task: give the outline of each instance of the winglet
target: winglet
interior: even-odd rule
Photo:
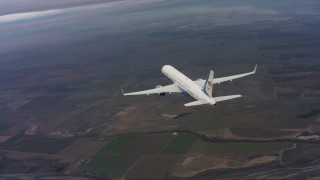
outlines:
[[[254,70],[253,69],[253,74],[255,74],[257,69],[257,65],[256,63]]]
[[[122,86],[121,87],[121,91],[122,95],[126,96],[124,95],[126,94],[124,94]]]

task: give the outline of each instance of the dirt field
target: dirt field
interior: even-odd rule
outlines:
[[[178,177],[191,177],[201,172],[208,171],[206,170],[220,169],[224,169],[242,167],[247,167],[254,166],[258,164],[260,165],[266,163],[268,163],[274,161],[279,160],[279,156],[259,156],[252,159],[251,160],[247,157],[222,156],[216,156],[196,155],[189,155],[186,157],[181,162],[181,163],[176,166],[174,170],[172,175]]]
[[[78,157],[89,157],[96,153],[96,152],[108,143],[109,142],[101,141],[94,141],[87,139],[79,139],[75,141],[75,142],[58,152],[57,155],[71,156]]]
[[[285,149],[289,148],[293,146],[293,143],[278,142],[270,143],[255,143],[235,142],[215,143],[205,142],[201,140],[199,140],[195,143],[194,143],[192,147],[190,148],[189,153],[213,154],[239,154],[243,153],[250,154],[248,153],[269,152],[277,152],[283,149]]]
[[[183,159],[179,165],[178,164],[174,170],[173,176],[182,177],[189,177],[194,175],[207,169],[209,169],[219,167],[224,168],[224,166],[223,165],[226,160],[226,158],[224,157],[213,156],[193,155],[188,155]]]
[[[22,143],[14,146],[12,148],[13,150],[18,151],[29,152],[34,153],[49,154],[53,154],[57,153],[67,146],[73,143],[75,139],[69,139],[49,140],[37,140],[25,142]]]
[[[264,138],[268,139],[269,138],[276,138],[283,137],[287,136],[301,133],[301,129],[277,129],[259,128],[231,128],[230,131],[234,136],[250,138],[254,137],[263,139]]]
[[[6,141],[12,137],[13,136],[0,136],[0,143],[2,143]]]

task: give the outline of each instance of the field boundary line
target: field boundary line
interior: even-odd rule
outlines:
[[[145,155],[144,153],[132,166],[128,168],[126,172],[124,174],[122,179],[126,179],[125,178],[127,174],[133,167],[137,165],[140,160],[141,162],[141,160]]]
[[[172,137],[172,138],[168,140],[166,144],[161,148],[160,148],[158,152],[155,153],[157,154],[161,154],[159,153],[169,145],[171,141],[174,141],[172,140],[176,137]]]

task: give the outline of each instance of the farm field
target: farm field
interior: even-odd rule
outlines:
[[[91,158],[88,162],[84,164],[79,166],[75,171],[78,172],[87,173],[87,172],[95,174],[95,175],[107,177],[118,178],[122,176],[130,166],[131,166],[138,160],[139,156],[135,155],[95,155],[91,157]]]
[[[169,141],[173,138],[175,138],[170,134],[153,134],[151,135],[141,135],[136,138],[130,145],[125,148],[124,147],[121,151],[121,154],[157,154],[164,146],[168,144]]]
[[[137,137],[137,135],[125,135],[123,136],[119,136],[114,139],[116,140],[110,141],[112,142],[108,144],[102,148],[97,152],[97,155],[112,154],[116,154],[120,153],[121,150],[129,146]]]
[[[173,138],[173,140],[159,153],[164,154],[182,154],[187,153],[190,147],[195,143],[197,139],[194,135],[190,134],[180,134]]]
[[[159,134],[135,134],[118,136],[99,150],[90,158],[79,166],[75,171],[90,173],[102,176],[107,176],[112,178],[125,177],[131,179],[149,179],[153,177],[160,179],[166,177],[170,174],[175,174],[179,176],[183,176],[189,174],[185,167],[192,167],[197,170],[193,172],[200,172],[210,166],[217,168],[226,168],[246,166],[250,163],[254,163],[258,164],[276,160],[279,155],[279,151],[292,147],[293,143],[280,143],[282,142],[267,143],[225,142],[227,143],[206,142],[191,134],[184,133],[178,134],[161,133]],[[231,160],[235,157],[241,157],[242,161]],[[264,154],[271,157],[263,159]],[[227,165],[221,165],[227,160]],[[118,164],[113,161],[123,162]]]
[[[71,144],[76,140],[74,139],[70,138],[68,139],[50,140],[37,140],[25,142],[16,145],[12,147],[12,150],[19,151],[34,153],[49,154],[55,154],[57,153],[67,146]]]
[[[125,176],[126,178],[131,179],[161,179],[166,177],[171,173],[170,170],[175,166],[177,162],[181,157],[181,155],[167,155],[160,154],[156,155],[144,155],[137,163],[134,167],[130,169],[130,170]]]
[[[95,141],[82,138],[84,139],[79,139],[74,142],[60,151],[60,152],[56,154],[66,156],[83,157],[89,157],[96,153],[96,152],[108,143],[109,142],[101,141]]]
[[[319,146],[320,136],[320,22],[320,3],[316,0],[250,0],[246,1],[232,0],[181,0],[177,1],[161,0],[81,0],[57,1],[27,0],[34,2],[16,9],[18,1],[0,0],[0,7],[0,113],[0,179],[115,179],[128,178],[144,179],[161,178],[176,179],[185,177],[198,180],[217,179],[221,180],[238,179],[309,179],[318,178],[320,170]],[[172,83],[160,70],[165,65],[171,65],[193,80],[206,79],[211,68],[214,72],[214,77],[218,78],[252,71],[257,63],[257,70],[254,75],[224,83],[214,84],[213,97],[241,94],[242,98],[217,103],[214,107],[209,105],[185,107],[184,103],[193,102],[193,98],[176,93],[166,93],[164,97],[156,94],[147,96],[123,96],[123,94],[168,85]],[[94,2],[104,2],[101,4],[90,4]]]
[[[4,124],[0,124],[0,133],[4,131],[8,128],[8,126]]]
[[[317,115],[320,114],[320,109],[314,109],[309,112],[302,114],[297,117],[301,118],[306,119]]]
[[[201,140],[197,140],[190,149],[189,152],[190,153],[215,154],[215,155],[220,154],[236,154],[243,153],[247,154],[254,153],[273,152],[277,152],[283,149],[285,149],[289,148],[293,146],[293,143],[280,142],[264,143],[258,143],[236,142],[229,142],[217,143],[205,142]]]

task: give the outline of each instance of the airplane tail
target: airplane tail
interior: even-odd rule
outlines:
[[[205,85],[204,83],[204,88],[203,88],[205,93],[210,97],[212,97],[213,80],[214,76],[214,71],[210,70],[210,73],[208,79],[207,78]]]

